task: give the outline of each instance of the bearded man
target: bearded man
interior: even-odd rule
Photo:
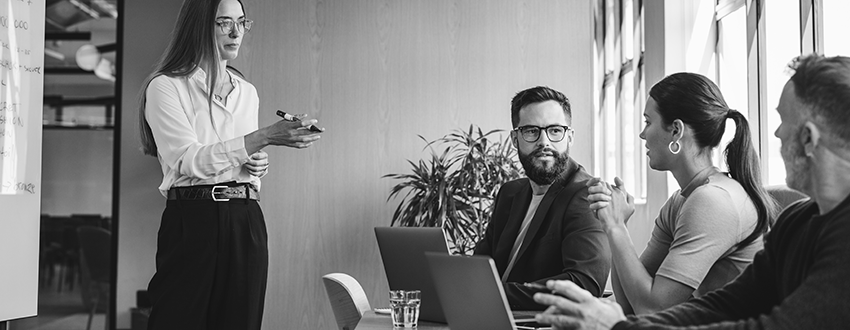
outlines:
[[[535,87],[519,92],[511,101],[512,139],[527,177],[506,183],[500,189],[496,198],[490,223],[484,237],[476,246],[475,254],[491,256],[504,283],[505,292],[512,310],[542,310],[546,307],[533,301],[533,295],[540,290],[527,283],[545,284],[549,280],[568,280],[597,296],[602,295],[610,269],[611,252],[603,228],[590,209],[586,182],[592,178],[581,166],[569,157],[569,151],[574,139],[574,130],[570,127],[572,118],[569,100],[562,93],[547,87]]]

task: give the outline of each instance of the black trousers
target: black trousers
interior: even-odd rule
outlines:
[[[256,200],[234,199],[228,202],[217,202],[209,200],[168,200],[158,234],[156,261],[156,272],[149,284],[148,290],[152,306],[148,330],[180,329],[185,330],[241,329],[256,330],[261,329],[268,270],[267,232],[262,212]]]

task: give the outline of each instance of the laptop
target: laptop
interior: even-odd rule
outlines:
[[[551,329],[547,326],[534,323],[534,315],[540,312],[526,311],[520,311],[512,312],[509,307],[502,283],[498,275],[495,264],[491,258],[478,256],[453,256],[430,253],[426,253],[426,257],[435,286],[449,326],[453,330],[472,330],[483,329],[496,330]]]
[[[441,323],[447,323],[424,256],[424,252],[432,252],[441,255],[449,256],[447,245],[442,228],[387,227],[375,227],[375,232],[390,290],[421,290],[420,320]]]

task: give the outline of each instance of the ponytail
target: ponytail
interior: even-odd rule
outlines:
[[[727,118],[734,120],[736,128],[734,137],[725,150],[725,157],[731,178],[739,182],[752,201],[757,211],[757,222],[753,232],[737,245],[738,248],[746,246],[762,235],[766,233],[773,224],[777,211],[775,200],[768,195],[761,182],[760,165],[759,158],[753,146],[748,121],[740,112],[731,109],[726,113]]]

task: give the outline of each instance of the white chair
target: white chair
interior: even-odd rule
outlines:
[[[353,330],[359,322],[365,312],[371,310],[371,306],[365,293],[358,281],[349,275],[342,273],[331,273],[322,277],[337,324],[341,330]]]

